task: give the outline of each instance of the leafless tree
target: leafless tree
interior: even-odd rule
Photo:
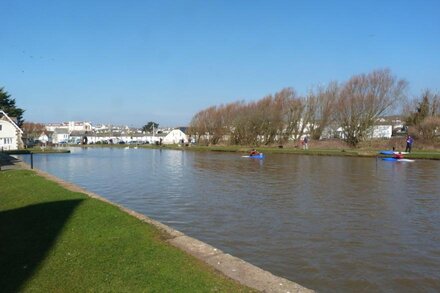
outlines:
[[[40,123],[26,122],[24,122],[21,127],[23,131],[23,136],[27,138],[28,139],[37,139],[45,130],[45,125]]]
[[[377,70],[368,74],[354,75],[343,87],[337,101],[337,105],[336,118],[342,128],[343,135],[346,142],[353,147],[363,140],[380,115],[384,115],[389,108],[404,97],[407,86],[406,80],[398,80],[393,76],[389,70]]]
[[[312,139],[320,139],[324,131],[328,126],[334,122],[335,116],[334,114],[336,102],[340,92],[340,88],[339,84],[335,81],[329,83],[326,87],[322,86],[318,86],[309,93],[308,100],[308,106],[310,110],[309,123],[309,133]]]

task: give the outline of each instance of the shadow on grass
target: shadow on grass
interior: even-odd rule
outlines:
[[[12,210],[0,211],[0,287],[2,292],[17,292],[24,283],[29,279],[55,243],[58,236],[70,216],[83,200],[69,200],[63,201],[51,202],[28,206]]]
[[[2,167],[12,166],[19,162],[19,160],[6,154],[2,153],[0,153],[0,171]]]

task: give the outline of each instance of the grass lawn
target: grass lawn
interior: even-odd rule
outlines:
[[[116,207],[79,193],[72,192],[27,170],[0,171],[0,287],[2,292],[30,291],[35,292],[199,292],[250,292],[251,290],[221,275],[203,263],[166,243],[162,234],[155,228],[121,211]]]
[[[58,148],[47,147],[49,148],[41,148],[37,147],[35,148],[31,148],[19,150],[3,151],[7,154],[13,155],[14,154],[21,154],[40,153],[44,154],[61,153],[70,153],[70,150],[66,149]]]

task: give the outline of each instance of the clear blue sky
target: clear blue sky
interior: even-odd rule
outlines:
[[[0,87],[4,87],[16,100],[18,106],[25,109],[25,120],[35,122],[57,122],[77,120],[140,126],[152,120],[163,126],[186,126],[195,113],[209,106],[241,100],[255,100],[286,87],[293,87],[301,94],[306,94],[311,85],[329,82],[333,80],[346,81],[351,75],[388,67],[397,77],[407,79],[410,84],[410,94],[416,95],[426,88],[440,91],[440,1],[311,1],[100,1],[42,1],[0,0]]]

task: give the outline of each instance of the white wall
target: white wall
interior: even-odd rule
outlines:
[[[374,126],[373,127],[372,132],[370,137],[373,138],[391,138],[392,134],[392,126],[390,125],[376,125]]]
[[[11,123],[9,121],[1,120],[0,121],[0,150],[17,150],[18,148],[17,128]]]
[[[188,139],[186,135],[179,129],[175,129],[168,133],[163,140],[163,143],[166,144],[178,144],[183,139],[186,143],[188,140]]]
[[[55,143],[68,142],[69,136],[69,134],[61,133],[54,133],[53,136],[53,141],[51,142]]]

